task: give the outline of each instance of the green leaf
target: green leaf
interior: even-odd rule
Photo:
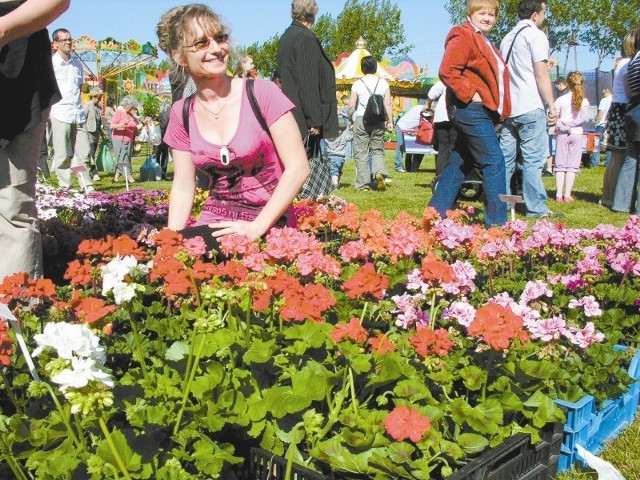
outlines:
[[[472,433],[463,433],[458,436],[457,440],[460,446],[466,453],[471,454],[480,453],[489,445],[489,441],[484,437],[480,435]]]
[[[376,365],[374,370],[369,376],[369,380],[366,385],[367,387],[382,386],[392,382],[396,380],[406,373],[402,370],[406,367],[406,362],[403,361],[399,355],[394,352],[390,352],[376,361]]]
[[[195,443],[194,448],[193,458],[198,469],[205,474],[213,476],[217,478],[221,472],[226,462],[233,464],[243,463],[244,459],[240,457],[233,456],[233,447],[228,444],[218,444],[211,439],[203,435],[200,440]]]
[[[322,365],[316,362],[309,362],[303,369],[293,375],[292,380],[292,384],[294,393],[300,395],[304,395],[312,400],[321,400],[325,398],[326,394],[326,382],[322,380],[324,379],[326,370]]]
[[[275,339],[264,342],[260,340],[254,340],[249,349],[243,356],[243,361],[248,364],[255,363],[263,364],[272,359],[276,350]]]
[[[173,343],[165,353],[165,359],[172,361],[179,361],[188,355],[189,351],[189,346],[187,342],[182,341],[178,341]]]
[[[109,434],[112,440],[118,453],[126,468],[130,473],[134,473],[140,471],[142,467],[142,457],[131,449],[124,434],[118,430],[114,430]],[[109,463],[115,466],[118,464],[106,439],[104,439],[99,444],[96,450],[96,454],[100,457],[102,461]]]
[[[327,338],[327,334],[331,328],[330,324],[311,322],[313,321],[308,321],[301,324],[295,324],[288,327],[284,332],[284,337],[288,340],[300,340],[309,348],[319,348],[323,346]]]
[[[460,376],[462,377],[464,385],[470,390],[475,391],[480,390],[487,381],[488,375],[487,371],[475,366],[469,366],[463,368],[459,370]]]
[[[489,399],[479,404],[475,407],[471,407],[464,399],[460,398],[451,402],[452,413],[456,422],[465,422],[477,432],[487,434],[493,434],[497,433],[503,420],[503,411],[502,407],[498,401],[494,399]]]
[[[209,361],[206,366],[207,371],[205,375],[202,375],[195,378],[191,386],[191,392],[195,398],[200,399],[204,398],[207,395],[212,395],[215,388],[221,385],[225,374],[223,367],[218,361]]]

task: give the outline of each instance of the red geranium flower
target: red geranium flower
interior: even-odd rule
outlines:
[[[111,256],[112,252],[113,236],[109,235],[103,239],[90,239],[82,240],[79,245],[77,250],[78,256],[100,256],[102,257]]]
[[[368,339],[368,342],[371,347],[372,351],[381,355],[391,352],[395,351],[396,347],[388,338],[385,334],[379,333],[377,337]]]
[[[396,441],[402,441],[409,439],[414,442],[420,441],[423,437],[425,433],[431,429],[430,419],[425,415],[421,415],[417,409],[413,409],[405,406],[396,406],[387,416],[384,421],[384,427],[387,433]]]
[[[523,342],[528,341],[528,336],[523,327],[524,320],[507,307],[495,303],[491,303],[477,309],[475,317],[473,321],[468,328],[469,334],[482,337],[483,340],[496,350],[503,350],[509,348],[512,340],[516,338]]]
[[[165,277],[166,286],[165,293],[170,296],[175,295],[185,295],[189,293],[193,286],[189,273],[185,270],[168,273]]]
[[[424,281],[434,284],[451,283],[456,281],[456,276],[451,266],[447,263],[441,260],[432,254],[430,254],[422,259],[421,271]]]
[[[93,279],[91,274],[93,267],[88,259],[83,259],[82,263],[76,259],[69,263],[66,271],[64,275],[64,279],[70,280],[70,285],[82,285],[84,286],[92,284]]]
[[[336,342],[341,342],[346,337],[357,343],[361,343],[368,339],[368,331],[362,326],[358,317],[354,317],[347,323],[341,323],[336,325],[330,333],[331,338]]]
[[[385,290],[389,288],[389,281],[387,276],[379,274],[375,271],[374,264],[368,263],[359,268],[351,278],[343,283],[342,288],[350,298],[355,298],[369,294],[378,298],[382,298]]]
[[[448,332],[445,328],[440,328],[436,330],[431,330],[427,325],[418,325],[416,333],[416,336],[409,337],[410,342],[414,345],[416,353],[424,357],[433,355],[437,355],[442,357],[447,356],[453,347],[453,343],[448,337]]]
[[[119,255],[123,257],[131,255],[137,260],[141,260],[145,257],[145,253],[144,249],[140,248],[137,242],[133,239],[127,235],[121,235],[121,236],[113,240],[113,256]]]
[[[109,305],[105,306],[104,300],[92,297],[87,298],[82,298],[79,300],[79,304],[75,309],[76,315],[82,322],[91,324],[100,320],[116,310],[116,305]]]
[[[8,324],[4,320],[0,319],[0,367],[5,367],[11,365],[11,356],[13,353],[13,346],[10,338],[8,335]]]
[[[328,289],[322,285],[308,284],[303,287],[297,281],[297,285],[292,285],[282,292],[282,296],[285,300],[285,305],[280,309],[280,313],[285,321],[293,321],[291,320],[303,321],[309,319],[315,322],[320,323],[324,321],[323,316],[324,312],[336,304],[335,300]]]

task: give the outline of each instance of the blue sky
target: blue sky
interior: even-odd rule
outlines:
[[[87,35],[97,40],[111,36],[119,41],[134,39],[142,43],[150,42],[156,44],[155,26],[161,15],[170,8],[188,3],[174,0],[72,0],[69,10],[50,25],[50,31],[60,27],[69,29],[73,36]],[[415,45],[410,55],[418,65],[428,65],[429,75],[436,75],[443,52],[444,39],[451,26],[449,15],[445,8],[445,0],[393,0],[401,9],[401,20],[404,24],[407,43]],[[243,45],[264,41],[276,34],[281,34],[290,23],[290,0],[200,0],[208,4],[224,18],[231,28],[234,44]],[[344,7],[344,0],[318,0],[319,14],[329,13],[336,17]],[[596,58],[583,47],[578,47],[579,69],[592,70],[596,65]],[[606,59],[602,66],[603,71],[613,67],[613,59]],[[563,67],[566,52],[554,53]],[[569,58],[569,68],[574,68],[573,51]]]

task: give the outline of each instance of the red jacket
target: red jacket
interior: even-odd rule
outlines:
[[[503,110],[500,116],[502,120],[509,117],[511,110],[511,104],[509,86],[509,72],[496,46],[489,46],[481,32],[477,32],[469,21],[462,25],[454,27],[449,33],[445,42],[445,52],[440,66],[439,75],[440,79],[457,98],[465,104],[469,103],[476,92],[480,95],[483,105],[492,111],[497,112],[500,100],[498,82],[499,71],[496,56],[491,50],[492,47],[503,66],[503,77],[504,91]]]

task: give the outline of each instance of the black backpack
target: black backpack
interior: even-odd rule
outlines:
[[[371,125],[378,124],[385,121],[386,117],[386,113],[384,107],[384,97],[380,94],[374,93],[380,80],[378,79],[372,93],[363,79],[362,81],[370,94],[363,117],[363,123],[366,125]]]

